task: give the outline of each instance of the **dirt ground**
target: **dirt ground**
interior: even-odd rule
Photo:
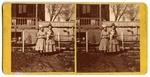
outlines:
[[[140,71],[140,63],[139,58],[140,60],[139,56],[139,52],[130,52],[114,53],[104,54],[100,52],[96,51],[97,52],[87,52],[89,53],[84,52],[80,52],[76,55],[78,55],[77,58],[77,72],[136,72]]]
[[[117,54],[116,53],[108,54],[104,54],[100,52],[94,51],[96,52],[91,52],[85,53],[87,52],[80,52],[80,50],[77,54],[77,72],[136,72],[140,71],[140,62],[139,51],[133,52],[132,50],[131,52],[129,51]],[[47,53],[43,55],[38,54],[40,53],[34,52],[20,52],[14,51],[16,52],[12,52],[12,72],[73,72],[75,68],[74,67],[74,52],[72,51],[68,51],[52,53]]]
[[[43,55],[38,54],[40,53],[34,52],[20,52],[14,51],[16,52],[12,52],[12,72],[73,72],[74,70],[74,52],[72,51],[57,52],[55,53],[46,53]]]

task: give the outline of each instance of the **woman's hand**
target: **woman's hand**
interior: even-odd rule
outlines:
[[[40,37],[44,39],[47,37],[44,35],[42,36]]]

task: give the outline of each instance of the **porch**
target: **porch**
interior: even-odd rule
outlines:
[[[28,51],[27,49],[35,50],[34,49],[34,48],[36,41],[36,34],[38,30],[38,24],[40,24],[46,26],[50,23],[53,25],[54,35],[56,43],[57,49],[58,50],[64,50],[69,48],[70,50],[74,50],[74,30],[75,26],[74,21],[66,22],[57,22],[41,21],[36,21],[36,18],[32,17],[34,18],[22,17],[13,17],[12,20],[12,39],[11,37],[12,41],[12,51]]]
[[[100,21],[100,19],[98,18],[92,19],[94,18],[78,18],[77,21],[77,31],[76,29],[77,33],[77,47],[79,50],[79,52],[81,48],[83,50],[87,52],[89,51],[87,50],[93,49],[95,49],[93,48],[98,49],[99,44],[100,40],[100,36],[102,28],[102,24],[105,24],[107,27],[108,31],[110,31],[111,25],[113,23],[115,23],[116,27],[116,29],[118,33],[120,44],[120,46],[122,46],[126,49],[138,49],[139,51],[140,43],[140,22],[138,21]]]

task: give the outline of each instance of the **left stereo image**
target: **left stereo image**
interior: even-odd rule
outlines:
[[[11,72],[74,72],[75,68],[74,55],[75,57],[74,50],[74,40],[75,34],[74,36],[75,22],[74,16],[75,14],[75,5],[70,3],[66,4],[59,3],[55,4],[51,3],[52,4],[47,3],[43,4],[31,4],[27,3],[22,4],[18,3],[14,3],[12,4],[11,5]]]

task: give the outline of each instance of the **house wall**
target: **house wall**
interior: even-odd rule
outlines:
[[[74,22],[51,22],[51,24],[52,24],[55,37],[55,40],[58,41],[58,34],[59,32],[60,36],[61,41],[73,41],[74,37],[74,24],[75,26]],[[33,29],[29,27],[19,27],[18,29],[17,27],[17,32],[22,32],[24,29],[25,34],[24,38],[25,37],[24,39],[27,39],[30,34],[32,40],[32,44],[34,44],[36,41],[36,35],[38,31],[38,29],[37,28]],[[47,26],[49,23],[50,22],[42,21],[38,23],[41,25]],[[15,28],[12,28],[12,32],[15,32]],[[45,32],[47,29],[48,28],[44,28]],[[67,32],[64,31],[68,31],[69,32],[69,36]],[[21,24],[20,26],[22,26]],[[24,26],[26,26],[25,24]]]
[[[24,39],[25,39],[25,43],[27,43],[27,41],[26,41],[28,38],[29,35],[31,36],[31,40],[32,41],[31,44],[35,44],[36,43],[36,35],[38,31],[37,29],[24,29]],[[23,29],[17,29],[17,32],[21,32],[22,33],[23,32]],[[15,32],[15,29],[13,27],[12,32]],[[22,39],[22,36],[21,36],[21,39]],[[22,34],[21,35],[22,35]]]
[[[105,25],[110,26],[111,26],[112,23],[116,23],[115,24],[118,28],[117,29],[118,35],[121,35],[122,31],[125,37],[124,38],[125,41],[132,41],[132,40],[136,41],[137,39],[136,38],[140,39],[139,36],[134,36],[136,35],[140,35],[140,22],[139,21],[135,21],[133,22],[129,21],[123,22],[125,21],[121,21],[117,22],[103,22]],[[133,37],[131,32],[128,32],[128,30],[129,30],[133,31],[133,35],[134,35]],[[135,28],[132,28],[133,27]],[[109,27],[109,29],[110,29],[110,28]],[[120,36],[120,38],[121,38],[121,37]]]
[[[121,34],[122,32],[124,35],[124,41],[137,41],[138,40],[139,42],[140,38],[140,35],[139,37],[140,33],[140,27],[139,29],[140,22],[124,22],[118,21],[120,22],[115,22],[111,21],[113,22],[107,21],[103,22],[103,24],[104,24],[108,27],[107,30],[110,31],[111,29],[111,27],[110,27],[112,23],[116,23],[114,24],[118,27],[116,29],[118,33],[120,41],[122,39]],[[101,36],[100,35],[102,30],[100,28],[102,27],[100,27],[96,29],[96,27],[94,30],[94,26],[90,28],[86,28],[86,26],[84,27],[81,28],[83,29],[79,29],[78,27],[77,32],[84,32],[88,31],[88,35],[89,43],[99,43],[100,42],[100,38]],[[131,32],[128,32],[128,30],[134,31],[133,32],[133,36]]]

